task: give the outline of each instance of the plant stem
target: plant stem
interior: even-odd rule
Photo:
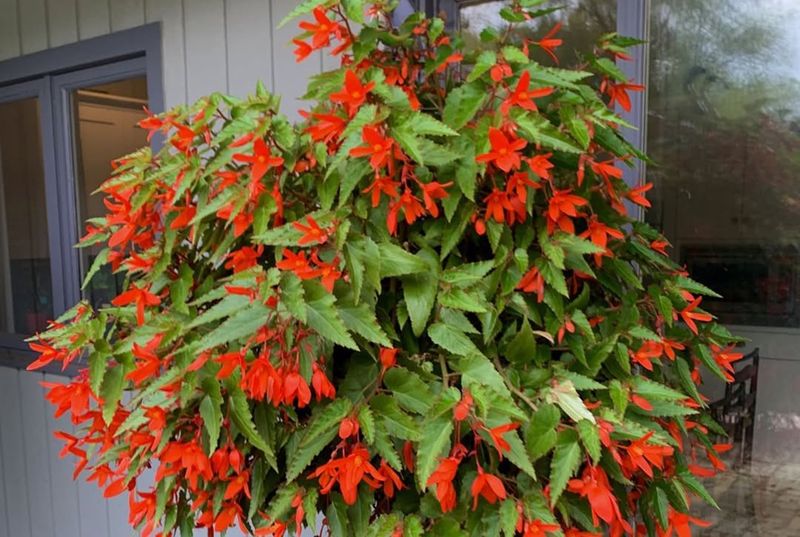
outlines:
[[[520,390],[514,386],[506,376],[503,371],[502,366],[497,358],[495,358],[494,363],[497,370],[503,379],[508,389],[515,395],[525,402],[534,412],[538,410],[537,405],[526,395]]]
[[[439,361],[441,369],[442,381],[446,391],[449,387],[447,367],[444,355],[440,353],[439,356]]]

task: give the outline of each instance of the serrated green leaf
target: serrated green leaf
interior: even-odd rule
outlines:
[[[288,454],[286,474],[286,480],[290,482],[297,478],[320,451],[336,437],[340,423],[352,411],[352,404],[349,399],[339,398],[318,411],[312,418],[303,436],[298,443],[296,449]]]
[[[488,94],[478,85],[467,83],[452,90],[447,96],[443,113],[443,119],[446,124],[453,129],[458,130],[465,126],[476,114],[483,104]]]
[[[303,281],[305,291],[308,325],[322,337],[334,343],[358,351],[358,346],[350,335],[337,310],[334,305],[336,301],[335,297],[329,293],[317,282],[313,280]]]
[[[214,402],[210,396],[206,395],[201,401],[199,409],[203,424],[209,439],[209,453],[212,453],[216,450],[220,433],[222,418],[222,412],[220,407]]]
[[[586,451],[591,457],[595,464],[599,463],[601,456],[601,446],[598,428],[596,425],[587,420],[580,420],[576,425],[580,439]]]
[[[380,256],[380,270],[381,278],[383,278],[423,273],[428,270],[428,265],[424,260],[417,256],[392,243],[383,242],[379,244]]]
[[[550,501],[552,505],[555,505],[566,487],[568,480],[573,477],[579,465],[581,457],[581,452],[577,437],[573,431],[565,430],[560,433],[555,447],[553,458],[551,465],[550,484]]]
[[[374,443],[375,439],[375,420],[372,412],[369,406],[365,405],[360,407],[357,419],[359,423],[360,429],[367,443],[370,444]]]
[[[394,367],[385,372],[384,383],[387,388],[393,392],[394,396],[401,407],[416,413],[423,414],[430,409],[432,398],[432,394],[429,388],[421,379],[418,375],[402,367]]]
[[[272,468],[277,469],[277,463],[273,449],[260,435],[256,428],[249,406],[246,396],[242,390],[234,382],[229,382],[227,385],[229,396],[229,414],[231,419],[238,429],[252,445],[263,453],[266,460]]]
[[[105,423],[110,424],[119,403],[121,399],[125,382],[124,375],[125,373],[123,365],[119,365],[109,368],[106,373],[101,384],[100,390],[100,394],[103,404],[102,416]]]
[[[337,309],[344,324],[350,331],[363,337],[369,341],[387,347],[391,347],[391,342],[386,334],[378,323],[375,314],[367,304],[362,303],[357,306],[341,306]]]
[[[455,327],[440,323],[435,323],[428,328],[428,335],[434,343],[443,349],[459,356],[464,356],[477,355],[482,356],[481,352],[468,336]]]
[[[440,304],[445,307],[475,313],[483,313],[489,310],[489,305],[483,297],[479,290],[466,291],[466,290],[454,287],[439,293],[438,299]]]
[[[419,439],[420,430],[417,424],[410,416],[400,409],[398,402],[392,397],[384,395],[380,395],[373,398],[370,402],[370,406],[374,412],[377,418],[383,425],[388,433],[398,438],[415,441]]]

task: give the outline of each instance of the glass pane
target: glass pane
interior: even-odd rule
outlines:
[[[742,352],[760,347],[760,360],[754,365],[758,377],[735,385],[748,395],[737,403],[735,389],[727,393],[706,374],[703,389],[711,399],[730,406],[720,418],[734,433],[734,449],[727,454],[734,471],[710,484],[723,510],[704,514],[716,524],[700,535],[731,536],[745,535],[798,536],[796,499],[800,498],[800,346],[800,78],[800,3],[795,0],[652,0],[648,128],[648,152],[656,163],[648,168],[648,180],[654,183],[647,220],[664,232],[673,245],[671,256],[688,267],[695,278],[724,295],[724,300],[704,299],[702,304],[735,332],[751,339]],[[741,360],[736,366],[741,370],[754,360]]]
[[[536,6],[536,10],[555,8],[561,8],[523,24],[515,24],[515,35],[512,41],[519,42],[525,39],[540,40],[544,34],[558,23],[563,25],[557,36],[563,40],[564,45],[556,49],[556,55],[561,61],[571,65],[579,63],[580,54],[590,53],[597,38],[616,29],[617,0],[567,0],[549,2]],[[459,23],[467,48],[483,49],[487,46],[480,41],[480,32],[489,27],[501,33],[507,27],[507,23],[499,14],[501,8],[511,2],[504,0],[496,0],[465,5],[460,9]],[[552,65],[553,61],[544,51],[535,46],[530,48],[532,58],[546,65]]]
[[[47,320],[53,319],[52,290],[43,163],[38,101],[34,98],[0,104],[0,332],[30,334],[45,328]]]
[[[80,222],[106,215],[102,194],[91,194],[109,177],[111,170],[111,161],[140,148],[147,144],[146,131],[136,126],[138,122],[145,117],[144,108],[147,104],[146,77],[137,77],[111,83],[82,88],[73,93],[73,109],[77,124],[75,146],[78,187],[78,198]],[[95,305],[107,304],[120,290],[121,282],[107,266],[95,275],[90,286],[85,290],[85,297]],[[101,248],[100,244],[82,250],[82,271],[85,275]]]

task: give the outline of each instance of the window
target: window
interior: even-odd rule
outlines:
[[[703,304],[727,324],[800,328],[800,161],[800,28],[797,23],[800,5],[791,0],[765,2],[716,0],[704,4],[655,0],[652,8],[648,128],[648,152],[655,162],[647,174],[656,186],[647,220],[664,231],[674,245],[673,256],[686,265],[696,278],[724,295],[724,300],[706,299]]]
[[[106,268],[83,293],[79,284],[98,251],[74,249],[81,234],[84,220],[104,214],[102,199],[91,195],[111,172],[111,161],[146,144],[146,132],[136,127],[147,105],[153,110],[161,110],[160,34],[157,26],[147,26],[69,45],[0,63],[0,347],[25,350],[24,338],[41,329],[83,296],[98,306],[117,294],[120,283]]]

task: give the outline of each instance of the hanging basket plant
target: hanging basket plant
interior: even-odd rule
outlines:
[[[117,160],[113,175],[102,187],[108,214],[90,221],[82,245],[104,246],[86,279],[106,264],[125,278],[124,291],[107,305],[77,304],[31,341],[39,357],[33,365],[81,363],[85,368],[65,384],[48,384],[47,399],[75,423],[75,433],[57,433],[83,473],[109,496],[128,495],[131,524],[144,535],[190,535],[197,526],[213,534],[237,525],[246,533],[277,536],[310,533],[337,536],[585,536],[610,534],[688,535],[693,497],[714,503],[698,479],[723,467],[712,439],[718,430],[698,389],[704,374],[730,378],[733,337],[701,309],[701,296],[714,293],[692,279],[666,255],[667,242],[658,232],[632,216],[632,206],[647,206],[647,185],[631,187],[622,180],[624,168],[643,156],[621,136],[614,106],[630,108],[628,92],[638,90],[615,65],[637,41],[608,33],[576,70],[558,67],[558,27],[539,40],[521,39],[512,29],[540,16],[536,0],[515,0],[499,12],[510,31],[483,31],[482,50],[464,50],[459,36],[446,34],[444,20],[416,14],[394,26],[389,2],[314,0],[301,3],[290,16],[305,16],[295,48],[298,61],[322,50],[341,59],[341,68],[313,77],[306,97],[315,103],[299,126],[290,124],[262,85],[247,100],[216,94],[141,122],[165,141],[157,153],[146,148]],[[535,48],[554,56],[547,66],[530,59]]]

